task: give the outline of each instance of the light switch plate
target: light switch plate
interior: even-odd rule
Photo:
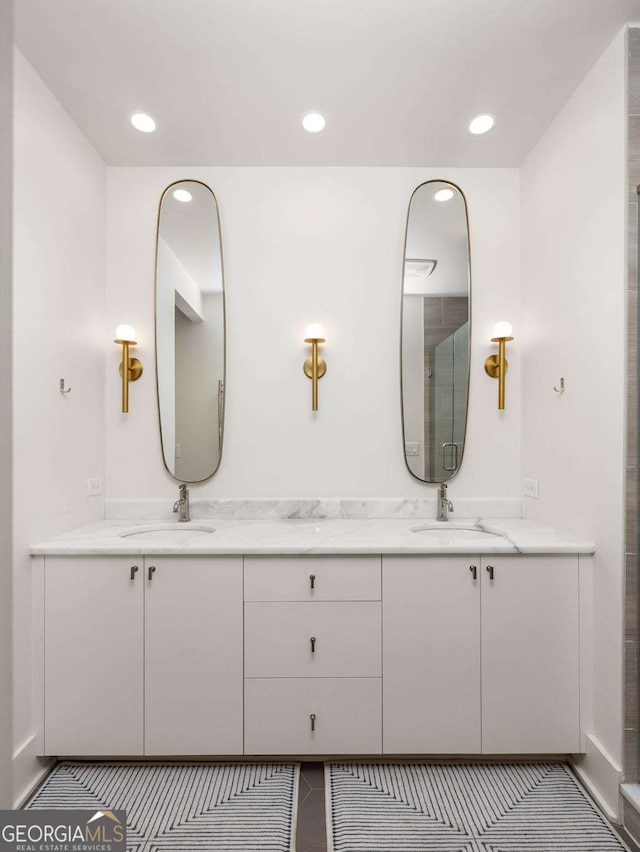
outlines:
[[[539,481],[537,480],[525,478],[524,481],[524,495],[534,498],[539,498]]]
[[[415,456],[419,455],[419,442],[405,442],[405,454],[408,456]]]

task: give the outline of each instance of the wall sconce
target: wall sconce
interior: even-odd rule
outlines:
[[[129,382],[137,380],[142,375],[143,367],[141,363],[138,359],[129,357],[129,347],[132,345],[137,345],[135,329],[131,326],[126,324],[122,324],[117,327],[115,334],[115,343],[122,345],[122,361],[119,368],[120,375],[122,376],[122,413],[128,413],[129,409]]]
[[[493,378],[497,378],[499,382],[498,391],[498,409],[502,411],[505,407],[505,376],[508,369],[508,363],[505,356],[506,342],[513,340],[511,324],[503,321],[496,324],[493,330],[492,342],[497,342],[499,347],[498,354],[490,356],[486,359],[484,364],[486,373]]]
[[[318,356],[318,344],[325,342],[324,332],[322,326],[317,323],[311,323],[307,328],[305,334],[305,342],[312,344],[312,355],[304,361],[303,367],[305,375],[312,380],[312,411],[318,411],[318,380],[325,375],[327,367],[324,359]]]

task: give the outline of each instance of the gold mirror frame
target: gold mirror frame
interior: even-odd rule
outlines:
[[[160,449],[164,467],[168,474],[176,481],[191,484],[195,484],[207,481],[215,475],[219,469],[222,460],[224,440],[224,431],[226,410],[227,378],[227,332],[226,309],[226,293],[223,249],[219,208],[216,196],[212,189],[204,182],[193,178],[183,178],[168,185],[162,192],[158,206],[156,230],[154,272],[154,345],[156,388],[156,399],[160,440]],[[185,183],[198,184],[203,187],[211,194],[215,208],[216,216],[216,231],[220,252],[220,269],[222,288],[222,313],[223,345],[222,368],[222,404],[219,400],[219,448],[217,464],[211,473],[201,479],[193,479],[185,480],[177,476],[170,470],[165,458],[160,401],[160,390],[158,364],[158,313],[157,309],[158,295],[158,256],[162,205],[167,193],[179,185]]]
[[[467,199],[461,187],[452,181],[444,179],[432,179],[419,184],[413,191],[409,201],[405,223],[405,236],[403,246],[403,256],[401,286],[400,312],[400,401],[403,449],[403,456],[407,470],[413,478],[425,485],[437,484],[450,481],[458,475],[463,462],[468,424],[472,342],[472,284],[471,261],[471,246],[469,216]],[[469,337],[467,375],[467,392],[466,407],[464,419],[464,438],[460,455],[456,468],[452,475],[442,479],[424,479],[416,475],[409,465],[406,452],[406,442],[403,366],[404,288],[411,206],[417,191],[430,184],[446,184],[459,193],[464,205],[466,232],[467,280]]]

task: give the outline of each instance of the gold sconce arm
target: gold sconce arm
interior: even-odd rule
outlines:
[[[311,324],[307,329],[305,340],[306,343],[311,343],[312,347],[312,355],[304,361],[303,368],[305,375],[312,380],[312,411],[318,411],[318,380],[325,375],[327,367],[325,360],[318,355],[318,345],[325,342],[324,333],[321,326],[317,324]]]
[[[136,358],[131,358],[129,354],[130,345],[136,346],[135,331],[131,326],[120,325],[116,330],[116,337],[114,342],[122,346],[122,361],[119,367],[119,371],[122,378],[122,413],[128,413],[129,409],[129,383],[139,379],[143,371],[143,367],[140,361]]]
[[[491,339],[492,342],[498,343],[498,354],[490,356],[484,362],[485,371],[490,377],[498,379],[498,410],[505,410],[505,379],[509,366],[506,357],[506,342],[513,340],[511,325],[507,323],[498,323],[494,330],[494,335]]]

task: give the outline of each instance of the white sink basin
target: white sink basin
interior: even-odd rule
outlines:
[[[128,538],[134,540],[165,541],[172,541],[179,543],[186,540],[210,534],[214,532],[214,528],[201,525],[195,525],[188,522],[186,523],[173,523],[149,525],[142,527],[132,528],[132,530],[120,534],[120,538]]]
[[[498,533],[492,533],[475,526],[461,527],[448,526],[448,523],[444,523],[437,526],[430,524],[412,528],[412,532],[431,538],[435,543],[445,545],[453,545],[466,543],[471,544],[477,542],[486,542],[487,540],[504,538]]]

